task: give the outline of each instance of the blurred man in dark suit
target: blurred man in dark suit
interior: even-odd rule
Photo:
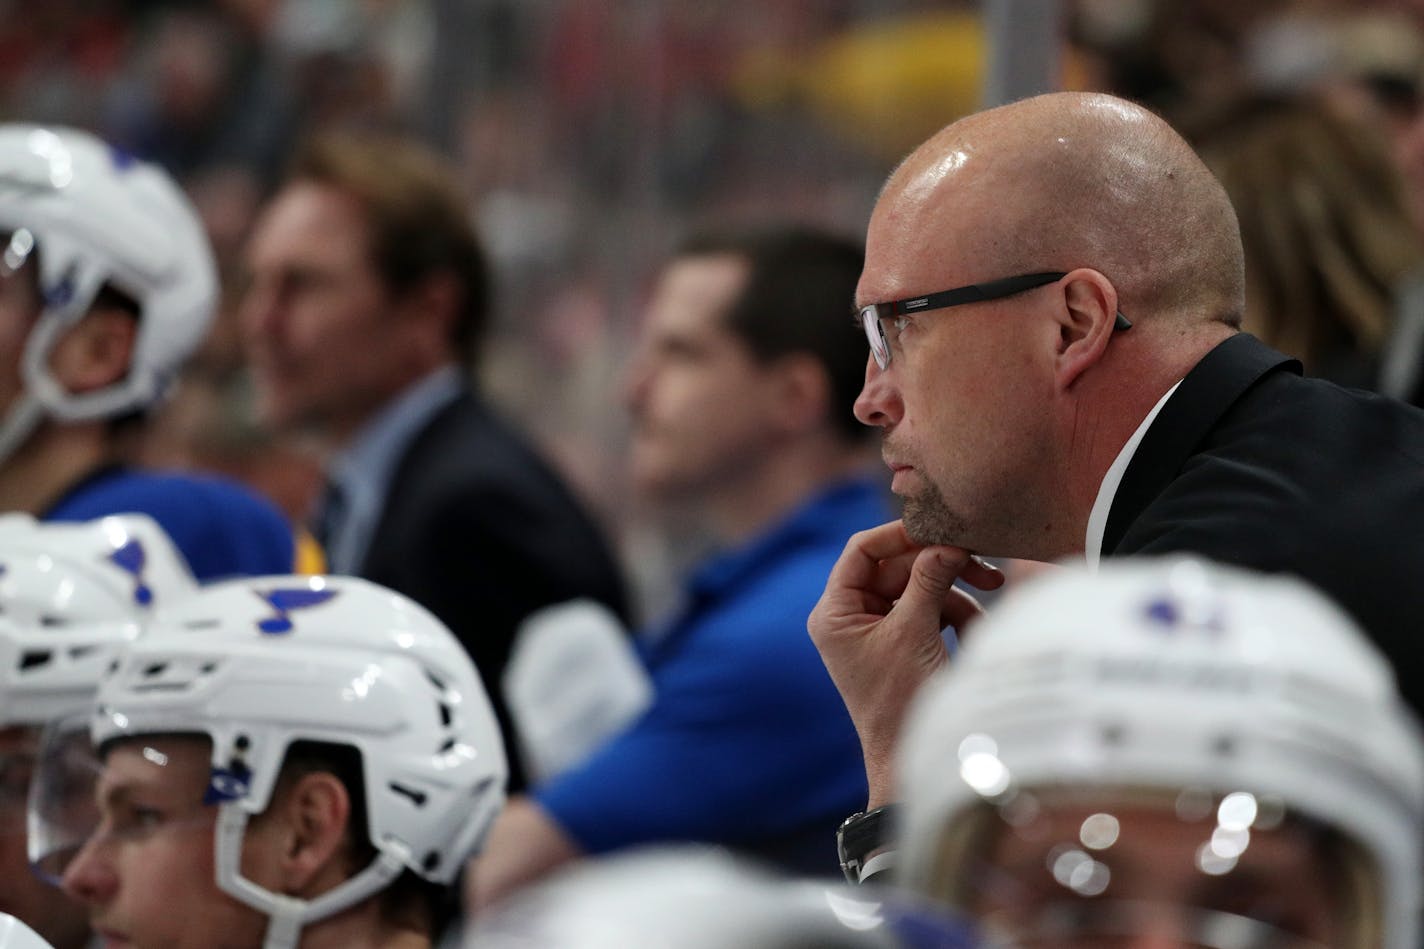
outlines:
[[[626,596],[615,561],[596,525],[547,462],[472,387],[467,370],[488,319],[488,275],[485,257],[448,171],[435,156],[407,142],[342,135],[315,140],[297,157],[286,183],[260,216],[249,247],[250,284],[242,304],[243,331],[257,386],[259,415],[274,428],[316,435],[330,451],[327,487],[316,508],[315,529],[326,548],[332,572],[359,575],[405,593],[425,605],[456,632],[484,676],[512,752],[516,747],[499,682],[518,623],[539,606],[590,597],[623,614]],[[522,771],[515,759],[511,778],[518,787]]]

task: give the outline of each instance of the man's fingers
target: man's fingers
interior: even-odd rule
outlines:
[[[1005,576],[999,568],[977,555],[969,557],[960,575],[965,582],[979,590],[987,591],[999,588],[1005,581]]]
[[[902,522],[897,520],[853,535],[833,568],[827,584],[864,589],[874,581],[881,562],[906,554],[914,555],[921,547],[909,539],[903,528]]]
[[[952,627],[958,636],[962,637],[968,625],[984,613],[983,608],[972,595],[956,587],[951,587],[946,593],[941,602],[940,617],[941,628]]]
[[[812,616],[813,626],[819,622],[818,617],[871,613],[882,615],[889,610],[888,603],[898,598],[908,575],[908,565],[920,548],[909,541],[900,522],[895,521],[853,535],[832,569],[823,595]],[[903,558],[907,563],[897,585],[894,566],[887,577],[884,565]]]
[[[914,561],[907,582],[896,609],[930,618],[937,617],[962,565],[955,548],[933,547],[921,551]]]

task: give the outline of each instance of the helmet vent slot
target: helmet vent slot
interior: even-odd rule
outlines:
[[[46,665],[53,659],[53,650],[28,650],[23,653],[20,663],[20,669],[26,670],[35,668]]]
[[[392,791],[408,799],[418,807],[422,807],[426,804],[427,796],[425,793],[420,791],[395,782],[390,782],[388,785]]]
[[[91,644],[71,647],[67,651],[67,655],[70,660],[76,660],[81,659],[97,651],[98,647]]]
[[[452,722],[452,715],[450,707],[446,703],[440,702],[438,706],[442,726],[448,728]]]
[[[169,668],[168,662],[156,662],[145,667],[141,674],[146,677],[152,677],[160,675]]]

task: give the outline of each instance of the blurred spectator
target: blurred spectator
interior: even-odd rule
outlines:
[[[182,181],[213,167],[238,166],[264,184],[273,181],[298,127],[297,101],[272,47],[242,21],[219,8],[199,5],[165,9],[150,20],[123,79],[108,90],[104,123],[116,143],[167,168]]]
[[[1424,241],[1410,217],[1396,172],[1379,131],[1311,99],[1258,98],[1233,107],[1188,132],[1204,161],[1225,186],[1238,215],[1246,258],[1247,298],[1243,327],[1277,349],[1300,358],[1309,373],[1357,387],[1377,388],[1382,354],[1391,336],[1399,294],[1408,279],[1424,276]]]

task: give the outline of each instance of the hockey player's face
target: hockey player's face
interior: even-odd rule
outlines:
[[[1214,810],[1186,815],[1182,804],[1126,803],[1124,798],[1106,798],[1093,804],[1054,802],[991,835],[956,888],[970,897],[968,909],[984,926],[1017,945],[1039,949],[1225,949],[1227,945],[1338,946],[1362,945],[1350,937],[1350,922],[1379,916],[1376,888],[1353,884],[1368,877],[1351,847],[1326,845],[1328,834],[1277,809],[1272,815],[1250,794],[1234,794]]]
[[[206,739],[182,737],[155,737],[124,740],[108,752],[96,793],[101,824],[64,872],[63,890],[88,908],[91,926],[106,947],[135,947],[139,949],[182,949],[204,947],[251,949],[261,945],[266,918],[221,891],[216,885],[214,863],[214,829],[217,807],[202,803],[210,772],[210,747]]]

